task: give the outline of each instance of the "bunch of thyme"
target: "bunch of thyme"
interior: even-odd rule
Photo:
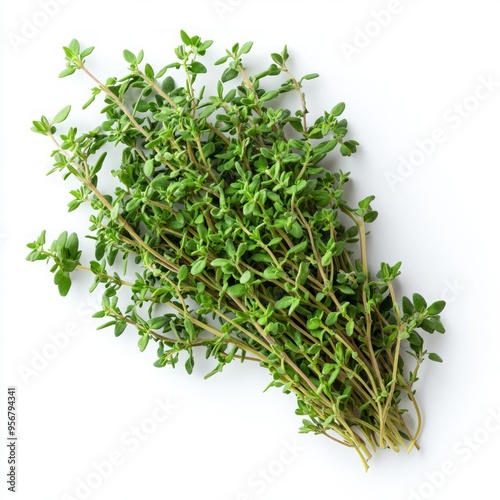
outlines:
[[[242,61],[253,43],[235,44],[215,65],[224,65],[214,95],[205,96],[205,88],[195,85],[208,70],[201,60],[213,42],[181,32],[182,44],[175,49],[176,61],[157,71],[143,60],[144,53],[123,52],[129,71],[123,78],[110,77],[102,83],[90,72],[85,61],[94,48],[82,49],[75,39],[65,48],[66,65],[61,78],[82,70],[95,84],[85,109],[99,95],[104,96],[104,121],[91,131],[78,133],[76,126],[57,136],[56,125],[68,118],[69,105],[50,120],[43,116],[32,124],[35,131],[49,137],[55,145],[53,170],[77,180],[79,188],[71,190],[70,212],[86,202],[93,209],[89,236],[95,243],[95,258],[84,267],[77,234],[64,232],[49,246],[45,246],[45,232],[30,245],[29,261],[48,260],[61,296],[68,294],[74,270],[90,271],[95,278],[91,291],[102,288],[102,310],[93,316],[108,319],[100,328],[113,327],[117,337],[130,325],[138,331],[141,352],[153,341],[157,349],[156,367],[175,366],[181,357],[189,374],[194,369],[194,349],[202,347],[217,364],[207,378],[235,359],[255,361],[271,372],[271,385],[296,396],[299,414],[305,417],[301,431],[322,434],[357,451],[364,465],[378,447],[399,449],[416,447],[422,420],[413,387],[425,356],[440,362],[438,355],[425,351],[419,330],[445,332],[439,316],[445,304],[440,300],[430,305],[417,293],[398,304],[393,285],[401,264],[382,263],[375,277],[369,272],[365,226],[377,218],[371,195],[352,207],[345,198],[343,188],[350,174],[326,169],[321,163],[337,147],[343,157],[354,153],[359,143],[347,139],[347,121],[340,118],[346,106],[341,102],[309,124],[303,83],[319,76],[311,73],[298,80],[287,69],[288,50],[272,54],[269,67],[256,75],[248,74]],[[111,172],[117,183],[112,194],[99,188],[99,172],[104,168]],[[296,92],[300,108],[294,112],[279,106],[279,97]],[[404,399],[413,407],[417,419],[414,432],[405,418]],[[414,359],[411,372],[405,369],[401,351],[407,348]],[[120,150],[121,162],[106,158],[110,143]],[[171,75],[181,73],[185,84],[177,87]],[[130,290],[130,300],[123,305],[123,294],[120,289]],[[134,263],[136,272],[128,278],[127,263]],[[268,89],[273,78],[280,83]]]

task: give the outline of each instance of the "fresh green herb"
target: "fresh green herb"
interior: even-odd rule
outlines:
[[[383,263],[375,277],[370,273],[367,255],[367,225],[377,218],[370,195],[352,208],[343,193],[350,174],[338,170],[331,172],[322,165],[327,155],[337,147],[343,157],[356,152],[358,142],[347,138],[347,120],[340,118],[346,106],[341,102],[309,124],[303,84],[319,75],[311,73],[298,80],[288,70],[288,50],[271,54],[271,65],[256,75],[247,74],[242,58],[252,49],[252,43],[235,44],[215,65],[224,65],[212,96],[198,82],[209,69],[201,60],[213,42],[182,32],[176,61],[158,70],[143,61],[144,53],[122,53],[129,66],[126,76],[99,81],[84,63],[94,48],[82,49],[75,39],[64,49],[67,63],[61,78],[82,70],[95,84],[85,109],[100,94],[104,99],[104,121],[91,131],[80,133],[73,127],[58,135],[55,127],[69,116],[70,106],[60,111],[51,122],[44,116],[33,124],[33,130],[50,138],[55,145],[53,171],[60,171],[80,185],[71,191],[70,212],[86,202],[92,208],[90,236],[95,242],[95,259],[82,266],[77,234],[64,232],[47,249],[44,233],[30,245],[29,261],[48,260],[61,296],[68,294],[74,270],[87,270],[96,277],[90,291],[103,288],[102,309],[94,317],[108,318],[101,328],[112,326],[117,337],[130,325],[138,331],[141,352],[154,341],[157,351],[156,366],[175,365],[182,359],[189,374],[194,370],[194,348],[204,347],[217,364],[208,378],[234,359],[255,361],[270,371],[272,385],[297,396],[297,414],[305,417],[301,431],[322,434],[357,451],[366,468],[372,448],[416,448],[422,421],[413,386],[424,357],[440,362],[439,355],[425,351],[423,339],[417,330],[445,332],[439,316],[445,305],[441,300],[428,305],[420,294],[404,297],[400,308],[393,286],[401,265]],[[281,96],[296,92],[300,108],[294,112],[279,106]],[[100,187],[99,174],[105,166],[117,182],[111,190]],[[404,400],[413,407],[417,423],[412,432],[405,417]],[[403,350],[414,358],[410,372],[404,367]],[[116,147],[112,159],[106,157],[110,143]],[[123,303],[123,290],[130,290],[130,300]]]

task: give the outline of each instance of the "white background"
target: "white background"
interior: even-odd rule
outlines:
[[[83,498],[106,499],[160,498],[222,500],[343,497],[400,500],[426,498],[445,500],[478,495],[479,487],[497,489],[499,426],[490,415],[500,413],[498,311],[498,196],[500,87],[494,83],[489,95],[480,88],[481,102],[473,97],[482,79],[500,83],[498,18],[500,13],[498,1],[431,0],[298,2],[261,0],[121,1],[73,0],[52,4],[51,16],[43,15],[42,1],[1,2],[2,115],[0,252],[1,256],[1,436],[5,436],[6,385],[18,386],[19,468],[17,498],[27,500]],[[60,298],[45,265],[25,262],[26,244],[47,228],[49,240],[66,228],[84,234],[88,226],[84,211],[66,214],[69,187],[57,176],[49,176],[51,146],[44,137],[29,132],[31,121],[43,114],[51,116],[67,104],[73,104],[72,124],[93,126],[98,107],[84,115],[78,111],[93,85],[80,74],[60,81],[57,76],[64,66],[61,47],[75,37],[85,46],[97,46],[88,64],[101,78],[126,72],[121,50],[145,50],[147,60],[157,67],[172,61],[180,29],[215,41],[210,58],[215,59],[235,42],[255,41],[248,65],[252,70],[268,64],[268,55],[288,43],[292,70],[299,75],[318,71],[322,77],[306,84],[312,116],[345,100],[351,135],[362,144],[357,156],[336,161],[342,169],[352,171],[352,202],[373,193],[379,216],[369,240],[371,263],[404,261],[397,291],[408,294],[418,291],[431,301],[445,296],[449,303],[443,315],[448,334],[427,336],[428,348],[444,357],[444,364],[426,363],[417,389],[426,419],[419,453],[377,452],[366,475],[354,453],[321,437],[299,435],[294,399],[275,390],[261,393],[269,378],[259,366],[235,364],[207,382],[202,379],[210,366],[200,360],[192,377],[181,368],[154,369],[154,348],[140,355],[133,330],[116,340],[111,331],[94,331],[99,322],[88,318],[96,308],[87,292],[90,280],[79,276],[67,299]],[[413,171],[398,172],[401,157],[408,158],[439,127],[446,137]],[[89,493],[76,486],[90,479],[94,486],[100,482],[93,466],[119,454],[123,460]],[[157,397],[177,406],[168,419],[156,425]],[[150,432],[136,449],[127,439],[136,425]],[[381,28],[374,14],[392,7],[394,12]],[[401,176],[396,184],[389,184],[388,171]],[[7,466],[4,443],[1,461],[2,478]],[[53,345],[56,336],[67,344],[59,349]],[[283,453],[289,443],[297,454]],[[464,102],[469,111],[457,118]],[[2,479],[2,499],[7,486]]]

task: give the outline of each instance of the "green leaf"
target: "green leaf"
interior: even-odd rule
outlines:
[[[314,317],[312,318],[310,318],[307,322],[307,328],[311,331],[321,328],[321,322],[320,318]]]
[[[446,305],[446,302],[442,300],[432,303],[427,309],[427,313],[430,315],[434,315],[438,314],[442,312]]]
[[[307,249],[308,245],[308,241],[304,239],[304,241],[296,245],[289,249],[286,255],[286,258],[290,257],[291,255],[303,252]]]
[[[288,118],[287,122],[297,131],[301,133],[305,132],[304,131],[303,126],[303,122],[299,118],[291,117],[293,118]]]
[[[275,308],[279,310],[280,309],[286,309],[290,307],[294,301],[294,297],[290,296],[284,296],[275,303]]]
[[[33,127],[30,129],[34,132],[39,133],[43,135],[47,135],[47,128],[42,122],[38,121],[33,121]]]
[[[72,39],[68,47],[70,50],[74,55],[78,55],[80,52],[80,44],[77,39]]]
[[[207,263],[207,259],[205,258],[201,258],[194,262],[191,267],[191,273],[192,275],[196,275],[200,274],[205,270]]]
[[[96,245],[95,250],[95,257],[97,261],[100,261],[104,257],[106,249],[106,242],[102,241],[101,241]]]
[[[58,287],[59,294],[63,297],[67,295],[71,287],[72,282],[70,277],[68,273],[60,271],[58,271],[54,277],[54,281],[55,283]]]
[[[302,77],[302,80],[310,80],[315,79],[319,77],[319,74],[317,73],[310,73],[312,74],[308,74]]]
[[[304,230],[300,224],[296,221],[292,224],[292,225],[289,232],[293,237],[298,239],[302,238],[303,234],[304,234]]]
[[[196,332],[195,327],[193,323],[190,318],[186,317],[184,319],[184,325],[190,341],[194,341],[196,338]]]
[[[238,77],[239,74],[237,70],[231,68],[227,68],[224,72],[221,78],[221,82],[225,83],[234,79]]]
[[[271,266],[269,266],[264,270],[263,275],[265,279],[270,280],[274,280],[278,279],[282,276],[283,272],[279,269],[275,267]]]
[[[50,256],[41,253],[41,252],[34,250],[28,254],[26,258],[27,261],[33,262],[41,260],[48,260]]]
[[[328,140],[330,141],[325,141],[320,143],[315,147],[313,151],[315,155],[324,155],[331,151],[337,146],[338,142],[337,140]]]
[[[124,321],[119,321],[115,324],[114,331],[114,335],[117,337],[121,335],[125,330],[127,326],[127,323]]]
[[[190,375],[193,373],[194,367],[194,359],[192,355],[191,354],[187,360],[186,360],[185,364],[185,368],[188,374]]]
[[[341,369],[339,366],[331,373],[331,374],[328,381],[328,385],[331,386],[335,381],[340,373]]]
[[[175,84],[174,80],[171,76],[167,76],[163,81],[161,87],[163,92],[168,95],[172,93],[175,88]]]
[[[148,62],[145,66],[144,71],[144,73],[148,79],[153,80],[154,80],[155,76],[154,71],[152,67]]]
[[[87,57],[94,51],[95,47],[88,47],[88,48],[82,51],[80,55],[81,58],[83,59]]]
[[[52,124],[60,123],[64,121],[68,116],[71,110],[71,106],[69,105],[65,107],[60,111],[59,111],[53,119]]]
[[[65,243],[65,247],[68,251],[71,257],[75,256],[78,253],[79,243],[78,235],[75,233],[71,233],[67,239]]]
[[[73,53],[73,51],[68,47],[63,47],[63,50],[65,54],[67,60],[69,60],[74,59],[77,54]]]
[[[288,145],[292,148],[302,151],[304,150],[306,146],[305,145],[306,143],[304,141],[296,139],[291,139],[288,141]]]
[[[207,68],[201,63],[197,61],[193,61],[195,62],[191,63],[190,68],[191,72],[195,74],[202,74],[207,73]]]
[[[345,359],[345,350],[344,345],[340,342],[339,341],[336,345],[335,350],[335,357],[336,359],[339,363],[343,364]]]
[[[186,265],[182,265],[179,269],[178,274],[178,278],[179,282],[181,282],[185,280],[188,276],[189,274],[189,270],[187,266]]]
[[[223,267],[229,265],[231,265],[231,261],[227,259],[219,258],[217,258],[211,261],[211,266],[216,267]]]
[[[322,258],[321,263],[323,267],[325,267],[329,266],[332,261],[333,257],[333,253],[331,251],[327,251]]]
[[[267,101],[274,99],[279,96],[279,91],[275,90],[266,92],[261,96],[260,97],[260,101],[264,102]]]
[[[40,234],[40,235],[37,239],[38,246],[39,245],[44,245],[46,242],[46,230],[43,230]]]
[[[345,246],[346,241],[337,241],[331,249],[332,252],[334,256],[339,256],[343,253]]]
[[[340,148],[340,152],[342,156],[351,156],[352,153],[350,149],[344,144],[342,144]]]
[[[57,240],[53,244],[55,251],[60,252],[65,248],[66,243],[68,235],[68,231],[63,231],[59,236]]]
[[[248,247],[246,243],[241,243],[238,247],[236,251],[236,258],[238,262],[239,262],[245,253],[247,251]]]
[[[150,185],[155,189],[164,189],[168,187],[171,183],[172,182],[167,176],[163,175],[157,175],[152,181]]]
[[[307,182],[305,179],[301,179],[300,181],[290,187],[286,192],[288,194],[295,194],[303,190],[307,187]]]
[[[182,31],[181,29],[180,34],[182,42],[186,45],[192,45],[192,40],[183,29]]]
[[[394,265],[391,268],[391,272],[394,277],[395,277],[401,274],[400,271],[401,265],[402,267],[402,261],[398,262]]]
[[[94,175],[98,173],[100,171],[107,156],[107,152],[105,152],[100,155],[100,156],[92,169],[92,175]]]
[[[331,326],[336,324],[340,315],[340,313],[338,312],[333,312],[329,313],[325,321],[325,323],[327,326]]]
[[[130,51],[126,49],[123,52],[124,60],[130,64],[135,64],[136,62],[136,56]]]
[[[280,243],[283,239],[284,238],[279,237],[275,237],[270,240],[267,246],[270,247],[274,246]]]
[[[75,67],[68,67],[58,74],[59,78],[63,78],[71,75],[75,73],[76,69]]]
[[[353,320],[351,319],[346,325],[346,332],[348,336],[352,336],[354,332],[354,329],[355,325]]]
[[[110,212],[110,220],[113,221],[117,219],[119,214],[120,205],[117,202],[112,208],[112,209]]]
[[[276,53],[272,53],[271,56],[272,60],[277,64],[280,66],[282,66],[284,61],[281,55]]]
[[[295,297],[290,307],[288,313],[290,315],[299,307],[301,303],[301,299],[299,297]]]
[[[154,162],[151,158],[144,163],[144,173],[147,177],[151,177],[154,171]]]
[[[217,110],[217,106],[213,105],[209,105],[209,106],[204,107],[198,115],[200,119],[204,119],[207,118]]]
[[[302,261],[299,266],[299,270],[297,276],[296,281],[298,285],[304,285],[308,279],[310,263]]]
[[[247,202],[243,207],[243,214],[246,216],[252,215],[257,206],[255,202]]]
[[[165,356],[162,357],[154,362],[153,366],[160,368],[166,366],[168,358]]]
[[[378,216],[378,212],[373,210],[368,212],[364,215],[363,219],[365,223],[370,223],[374,222],[377,218]]]
[[[417,333],[417,332],[414,331],[410,332],[409,341],[411,346],[415,351],[420,353],[423,347],[424,342],[422,337]]]
[[[246,54],[249,53],[253,46],[253,42],[247,42],[241,47],[240,51],[240,55]]]
[[[443,361],[441,357],[438,354],[434,353],[429,353],[428,356],[429,359],[433,361],[442,363]]]
[[[435,332],[435,328],[432,321],[429,319],[425,319],[421,322],[420,326],[422,329],[428,333],[432,333],[431,334]]]
[[[163,316],[159,317],[151,318],[148,322],[149,327],[153,330],[158,330],[162,329],[170,323],[170,318],[165,316]]]
[[[250,270],[246,270],[242,275],[240,279],[240,283],[243,284],[247,284],[252,278],[252,273]]]
[[[325,363],[325,364],[322,369],[322,373],[323,375],[327,375],[329,374],[338,367],[338,365],[333,363]]]
[[[225,244],[226,251],[230,258],[234,258],[236,254],[236,249],[234,243],[231,239],[227,239],[226,242],[226,246]]]
[[[116,324],[116,320],[111,320],[113,321],[109,321],[97,327],[96,330],[101,330],[107,328]]]
[[[147,334],[142,334],[142,335],[139,340],[138,343],[139,350],[142,352],[146,349],[147,345],[148,345],[150,336]]]
[[[263,156],[267,159],[271,160],[274,159],[274,154],[270,149],[266,148],[262,147],[264,148],[260,148],[260,151]]]
[[[229,287],[228,287],[227,291],[229,295],[236,297],[240,297],[246,294],[246,289],[245,285],[241,284],[237,284]]]
[[[344,102],[342,102],[338,104],[331,110],[330,114],[333,116],[337,116],[341,115],[344,111],[346,106]]]
[[[375,198],[375,196],[371,195],[373,196],[369,196],[359,202],[358,205],[360,209],[365,210],[368,208],[371,203]]]
[[[409,297],[404,296],[402,300],[402,305],[404,314],[408,315],[412,315],[415,311],[415,310],[412,303],[408,298]]]
[[[434,329],[439,333],[443,334],[445,333],[445,329],[443,325],[440,320],[438,320],[436,316],[434,316],[427,319],[430,321]]]
[[[420,294],[414,292],[413,297],[413,303],[415,308],[417,312],[423,313],[427,307],[427,304],[425,300]]]
[[[78,265],[79,264],[76,260],[65,259],[61,267],[61,269],[65,272],[70,273],[74,271]]]
[[[228,60],[230,56],[228,55],[226,55],[217,60],[217,61],[213,64],[217,66],[218,65],[224,64]]]
[[[91,97],[82,105],[82,109],[85,109],[91,105],[95,100],[97,93],[93,93]]]

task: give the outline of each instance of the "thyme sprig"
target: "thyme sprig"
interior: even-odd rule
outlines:
[[[100,328],[113,327],[117,337],[130,325],[138,331],[141,352],[153,341],[157,349],[156,367],[176,366],[182,352],[187,373],[193,373],[195,348],[203,347],[216,364],[208,378],[235,359],[258,362],[272,374],[270,385],[297,396],[297,414],[305,417],[300,431],[321,434],[356,450],[364,465],[378,447],[399,449],[416,447],[421,428],[421,415],[413,387],[424,358],[441,361],[438,355],[424,351],[424,340],[417,330],[445,332],[439,316],[445,305],[441,300],[428,305],[422,296],[403,297],[399,306],[393,285],[402,265],[382,263],[376,276],[371,274],[367,253],[367,226],[379,215],[372,208],[374,197],[370,195],[352,207],[343,192],[350,175],[338,169],[331,171],[322,166],[328,154],[337,148],[345,158],[356,152],[359,143],[347,137],[347,120],[342,118],[344,103],[338,104],[308,125],[308,110],[303,85],[319,75],[312,73],[297,80],[287,68],[288,50],[271,54],[271,64],[257,75],[248,74],[243,61],[253,43],[235,44],[215,65],[225,65],[212,96],[205,96],[205,86],[198,87],[200,76],[210,71],[202,61],[212,42],[181,32],[182,44],[175,49],[176,60],[157,71],[144,60],[144,52],[124,51],[128,74],[100,81],[85,63],[93,48],[82,49],[75,39],[65,48],[66,65],[61,78],[81,70],[95,85],[85,109],[100,95],[104,101],[104,121],[91,130],[80,134],[75,126],[58,135],[57,126],[69,117],[69,105],[50,120],[45,117],[33,122],[33,130],[53,140],[54,169],[78,181],[80,187],[71,191],[70,212],[87,203],[93,210],[89,237],[95,241],[95,257],[83,266],[77,233],[64,232],[47,248],[44,231],[30,246],[29,261],[49,261],[61,296],[68,293],[74,271],[86,271],[95,275],[91,291],[102,289],[102,309],[94,317],[108,319]],[[99,174],[106,167],[117,181],[113,193],[99,188]],[[281,96],[296,92],[299,106],[295,112],[280,106]],[[418,423],[410,430],[404,400],[411,404]],[[120,152],[121,161],[106,156],[110,142]],[[404,350],[413,358],[412,371],[405,369]],[[119,290],[129,290],[130,300],[123,304],[123,294]],[[133,262],[137,271],[130,277],[127,268]],[[184,82],[177,86],[172,75]],[[115,262],[122,259],[121,271]]]

